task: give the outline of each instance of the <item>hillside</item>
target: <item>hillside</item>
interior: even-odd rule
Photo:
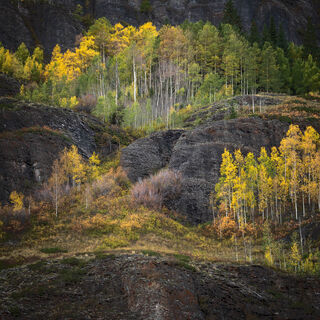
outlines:
[[[77,257],[38,262],[27,266],[0,272],[1,279],[11,279],[4,285],[0,283],[0,296],[3,304],[0,314],[3,319],[85,319],[89,318],[100,319],[154,319],[179,320],[190,319],[194,320],[211,319],[316,319],[320,316],[318,291],[320,279],[298,279],[278,273],[270,269],[254,265],[227,265],[199,262],[183,263],[175,256],[153,257],[140,254],[105,255],[97,256],[85,254]],[[33,307],[37,300],[37,308]],[[283,298],[288,302],[283,304]]]
[[[320,59],[316,27],[319,15],[319,2],[311,0],[217,1],[99,0],[0,0],[0,88],[0,318],[5,320],[22,319],[150,319],[161,320],[264,319],[319,320],[320,314]]]

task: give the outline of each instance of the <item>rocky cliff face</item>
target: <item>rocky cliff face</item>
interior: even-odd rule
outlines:
[[[79,0],[64,0],[54,1],[50,0],[26,1],[18,6],[14,0],[0,0],[0,42],[14,51],[23,40],[30,48],[40,43],[49,55],[57,42],[65,49],[73,46],[77,35],[83,32],[84,28],[74,14],[77,4],[82,4],[85,14],[91,14],[94,18],[107,17],[112,23],[123,22],[135,25],[151,20],[158,26],[166,23],[179,24],[186,19],[193,21],[203,20],[218,25],[221,21],[226,0],[150,0],[151,11],[143,14],[140,9],[141,0],[93,0],[89,1]],[[235,5],[240,13],[245,29],[249,29],[252,19],[256,21],[261,31],[264,23],[269,23],[270,17],[274,17],[277,24],[282,24],[289,39],[298,43],[302,42],[299,31],[303,30],[309,16],[317,26],[319,22],[319,13],[320,5],[318,1],[312,0],[299,0],[295,1],[289,0],[234,0]]]
[[[167,206],[187,216],[188,220],[193,223],[202,223],[211,219],[212,215],[209,203],[210,193],[214,190],[214,186],[218,181],[222,155],[226,147],[231,151],[240,148],[244,154],[251,152],[259,154],[261,147],[269,148],[279,145],[281,140],[288,128],[288,124],[275,120],[263,120],[259,118],[224,120],[213,122],[195,129],[183,132],[179,131],[160,132],[146,138],[138,140],[122,151],[121,164],[131,180],[136,181],[158,170],[162,167],[166,166],[181,173],[182,179],[182,190],[178,200],[166,203]],[[171,140],[165,139],[170,134]],[[165,157],[163,155],[161,150],[165,150]],[[164,157],[167,161],[160,161]]]
[[[53,1],[38,1],[32,2],[25,1],[24,4],[16,5],[17,1],[5,0],[0,0],[0,40],[4,46],[14,51],[23,41],[30,49],[40,44],[44,48],[47,55],[51,54],[52,50],[57,43],[61,45],[62,49],[65,50],[74,46],[77,35],[83,31],[83,27],[78,20],[76,20],[72,14],[76,1],[67,0]]]
[[[167,257],[148,257],[136,254],[115,256],[107,256],[101,259],[84,258],[69,260],[40,261],[36,264],[0,271],[0,317],[5,320],[16,319],[112,319],[158,320],[261,319],[319,319],[320,315],[319,280],[312,278],[307,279],[280,274],[271,269],[253,265],[244,266],[234,265],[221,265],[208,262],[191,262],[183,264],[173,258]]]
[[[6,201],[11,191],[15,190],[26,193],[28,190],[32,190],[36,183],[40,183],[46,180],[50,174],[52,163],[63,149],[72,145],[76,145],[83,156],[87,158],[95,151],[107,153],[113,150],[109,145],[102,146],[98,146],[96,142],[96,134],[101,135],[103,132],[103,124],[94,118],[65,109],[51,107],[30,103],[20,102],[10,98],[0,98],[0,201]]]

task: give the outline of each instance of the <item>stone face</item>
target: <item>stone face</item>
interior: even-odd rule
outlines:
[[[113,23],[119,22],[139,25],[147,21],[151,21],[159,27],[164,24],[180,24],[187,19],[191,21],[210,21],[217,26],[221,21],[226,0],[150,0],[152,10],[148,13],[140,13],[140,0],[92,0],[88,2],[80,0],[65,0],[41,2],[25,2],[15,6],[14,1],[0,0],[0,40],[8,49],[15,50],[23,40],[29,48],[40,44],[45,48],[46,54],[50,54],[56,43],[60,44],[63,50],[74,46],[76,36],[86,31],[74,14],[77,4],[82,4],[85,14],[90,14],[95,18],[106,17]],[[301,44],[301,37],[300,32],[306,25],[309,16],[315,25],[319,24],[320,1],[308,0],[299,0],[295,1],[285,0],[234,0],[235,5],[241,17],[245,30],[249,30],[252,20],[256,21],[261,32],[265,23],[268,25],[271,17],[275,19],[277,25],[282,24],[289,40]]]
[[[14,190],[21,192],[27,195],[30,191],[34,191],[36,186],[47,180],[50,176],[52,164],[62,150],[66,147],[70,147],[71,143],[62,136],[52,134],[48,131],[40,134],[29,132],[20,132],[0,134],[0,202],[4,202],[8,200],[10,193]]]
[[[0,40],[5,47],[11,50],[16,50],[19,45],[23,42],[31,49],[38,45],[42,45],[47,55],[50,55],[54,46],[58,43],[61,47],[63,51],[74,46],[77,35],[81,34],[84,29],[80,22],[76,20],[72,14],[74,10],[77,1],[68,0],[41,2],[36,3],[28,2],[18,5],[14,4],[14,1],[4,0],[0,0]]]
[[[110,148],[109,144],[100,146],[96,145],[96,135],[102,135],[104,126],[96,118],[74,112],[67,109],[50,107],[31,103],[19,102],[10,98],[0,98],[0,201],[6,201],[11,191],[15,190],[21,192],[27,193],[35,188],[37,184],[46,181],[50,175],[52,163],[63,149],[72,145],[77,145],[80,154],[86,159],[95,151],[105,154],[111,153],[114,148]]]
[[[259,118],[250,118],[246,119],[240,119],[216,121],[210,125],[186,132],[182,135],[175,145],[172,154],[169,164],[169,168],[176,170],[183,176],[182,193],[179,200],[174,205],[176,210],[186,215],[191,222],[196,223],[200,223],[210,220],[212,216],[209,203],[210,193],[214,191],[214,186],[218,181],[222,155],[225,148],[231,151],[240,148],[244,154],[251,152],[256,154],[260,152],[261,147],[265,147],[269,149],[273,146],[278,146],[289,126],[277,120],[265,121]]]
[[[67,282],[61,279],[61,272],[74,272],[74,268],[63,263],[63,259],[43,260],[38,265],[21,266],[0,271],[0,319],[15,319],[10,312],[13,304],[19,307],[23,320],[79,319],[159,320],[250,319],[303,319],[308,320],[319,319],[320,315],[319,305],[320,299],[318,293],[320,282],[317,277],[298,277],[281,273],[269,268],[255,265],[243,265],[226,263],[220,264],[209,262],[191,261],[187,264],[183,264],[171,257],[151,257],[135,254],[124,254],[95,259],[91,256],[82,260],[81,275],[77,276],[77,281]]]
[[[138,141],[133,143],[126,148],[122,150],[120,164],[126,172],[130,180],[135,182],[157,172],[160,169],[166,166],[169,162],[172,152],[175,143],[183,132],[183,130],[168,130],[170,131],[158,132],[146,138],[139,139]]]
[[[262,146],[269,149],[273,146],[278,146],[289,126],[277,120],[263,120],[259,118],[248,118],[246,119],[222,120],[189,131],[179,132],[172,138],[172,131],[159,132],[149,138],[139,139],[122,151],[121,164],[128,173],[128,177],[134,182],[155,172],[167,165],[171,169],[178,171],[182,177],[182,183],[181,194],[177,200],[165,204],[171,208],[185,215],[191,223],[200,223],[211,220],[212,214],[210,207],[210,193],[214,191],[214,186],[218,181],[222,155],[225,148],[233,151],[240,148],[244,154],[251,152],[258,154]]]
[[[7,75],[0,73],[0,97],[3,96],[14,96],[20,92],[20,83],[15,79]]]

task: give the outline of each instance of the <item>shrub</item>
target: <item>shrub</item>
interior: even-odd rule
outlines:
[[[120,193],[123,188],[128,188],[129,186],[129,181],[127,177],[125,172],[123,171],[121,167],[120,167],[116,169],[112,168],[106,173],[93,182],[92,186],[93,194],[94,197],[97,198],[100,196],[111,195],[115,195]]]
[[[214,224],[213,222],[213,227],[215,232],[219,237],[220,238],[230,238],[234,235],[236,235],[238,231],[238,227],[234,219],[229,216],[222,216],[215,220]]]
[[[89,114],[92,112],[95,107],[97,103],[97,99],[94,95],[90,94],[86,94],[78,99],[78,103],[75,107],[75,110],[80,112],[84,112]]]
[[[30,219],[30,217],[28,213],[24,208],[20,209],[21,208],[14,205],[12,206],[6,205],[2,207],[0,207],[0,218],[2,222],[2,227],[5,232],[20,232],[27,227]],[[1,232],[1,227],[0,229],[0,234]],[[1,233],[0,235],[0,240],[1,238]]]
[[[168,169],[164,169],[157,174],[143,180],[139,182],[134,185],[131,191],[131,195],[134,202],[141,205],[154,209],[160,209],[166,202],[171,200],[177,197],[181,190],[181,177],[179,173]]]

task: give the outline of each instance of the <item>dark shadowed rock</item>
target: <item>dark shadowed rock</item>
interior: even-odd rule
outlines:
[[[23,42],[31,49],[38,45],[43,46],[47,55],[51,54],[52,50],[57,43],[65,50],[74,46],[77,35],[81,34],[84,28],[79,21],[74,18],[73,14],[77,1],[70,0],[48,1],[20,1],[18,6],[18,1],[4,0],[0,0],[0,40],[4,46],[11,50],[15,50]]]
[[[163,256],[159,258],[125,254],[101,259],[82,260],[81,270],[63,264],[63,260],[42,261],[37,264],[0,271],[0,316],[2,320],[21,319],[31,320],[76,319],[157,320],[199,320],[270,319],[315,320],[320,318],[319,279],[285,275],[269,268],[253,265],[216,264],[207,261],[202,263],[193,261],[183,265],[173,258]],[[77,279],[71,281],[60,275],[77,273]],[[18,310],[20,317],[15,317]]]
[[[26,130],[2,133],[0,133],[0,202],[6,201],[9,197],[10,193],[14,190],[27,194],[35,188],[39,184],[48,179],[51,172],[51,167],[53,162],[64,148],[72,145],[72,140],[68,139],[62,134],[57,134],[50,131],[42,129],[42,132],[30,131]]]
[[[178,171],[182,177],[181,193],[178,200],[165,202],[168,207],[182,213],[193,223],[200,223],[211,220],[212,215],[210,204],[210,193],[214,191],[214,186],[218,181],[222,155],[225,148],[231,151],[240,148],[244,154],[251,152],[258,154],[262,146],[269,149],[273,146],[278,146],[288,128],[288,124],[275,120],[263,120],[259,118],[243,118],[245,119],[223,120],[214,122],[209,125],[204,126],[188,131],[170,131],[160,132],[147,138],[138,140],[122,151],[121,163],[132,181],[148,176],[168,164],[168,168]]]
[[[47,106],[39,104],[22,102],[12,99],[0,99],[1,116],[0,119],[0,132],[17,130],[30,127],[47,127],[51,129],[60,131],[70,138],[84,156],[89,157],[96,148],[95,137],[95,133],[94,129],[98,128],[102,129],[103,125],[95,118],[79,113],[73,112],[72,110],[68,109]]]
[[[169,164],[169,168],[179,171],[183,178],[182,193],[179,200],[173,204],[175,209],[188,216],[189,220],[194,223],[199,223],[210,220],[212,216],[209,203],[210,193],[214,191],[214,186],[218,181],[222,155],[225,149],[233,151],[239,148],[245,153],[252,152],[256,154],[260,151],[261,147],[265,147],[269,149],[273,146],[278,146],[289,126],[277,120],[265,121],[259,118],[224,120],[215,122],[210,125],[186,132],[182,135],[175,145]]]
[[[20,91],[20,83],[15,79],[7,75],[0,73],[0,97],[3,96],[13,96],[17,95]]]
[[[170,131],[157,132],[146,138],[140,139],[130,145],[126,148],[122,150],[120,164],[126,172],[130,180],[135,182],[157,172],[160,169],[166,166],[169,162],[174,145],[184,131],[182,130],[168,130]]]
[[[38,104],[22,102],[9,98],[0,98],[0,201],[6,201],[11,191],[16,190],[22,192],[26,192],[34,189],[36,183],[40,183],[47,180],[51,172],[51,167],[53,162],[64,148],[73,145],[77,146],[80,154],[87,159],[95,151],[100,152],[106,155],[112,152],[114,149],[111,143],[107,144],[97,145],[96,140],[97,136],[101,137],[104,131],[104,125],[95,118],[84,114],[76,113],[71,110],[46,106]]]
[[[88,14],[95,18],[105,17],[113,23],[127,23],[135,25],[139,25],[147,21],[151,21],[159,27],[164,24],[180,24],[187,19],[191,21],[210,21],[217,26],[221,21],[226,0],[150,0],[151,8],[150,12],[141,12],[141,1],[133,0],[52,0],[44,1],[40,0],[28,1],[0,0],[0,40],[8,49],[15,50],[23,40],[29,48],[39,45],[43,46],[48,56],[51,52],[56,43],[60,44],[63,50],[74,46],[76,35],[85,32],[85,28],[74,13],[78,4],[82,5],[84,14]],[[257,24],[261,32],[265,23],[269,25],[270,17],[274,18],[277,26],[283,25],[285,33],[290,41],[301,43],[301,32],[305,27],[309,16],[315,25],[319,25],[319,12],[320,6],[319,1],[311,0],[299,0],[295,1],[287,0],[234,0],[235,5],[241,17],[244,28],[247,32],[253,19]]]

